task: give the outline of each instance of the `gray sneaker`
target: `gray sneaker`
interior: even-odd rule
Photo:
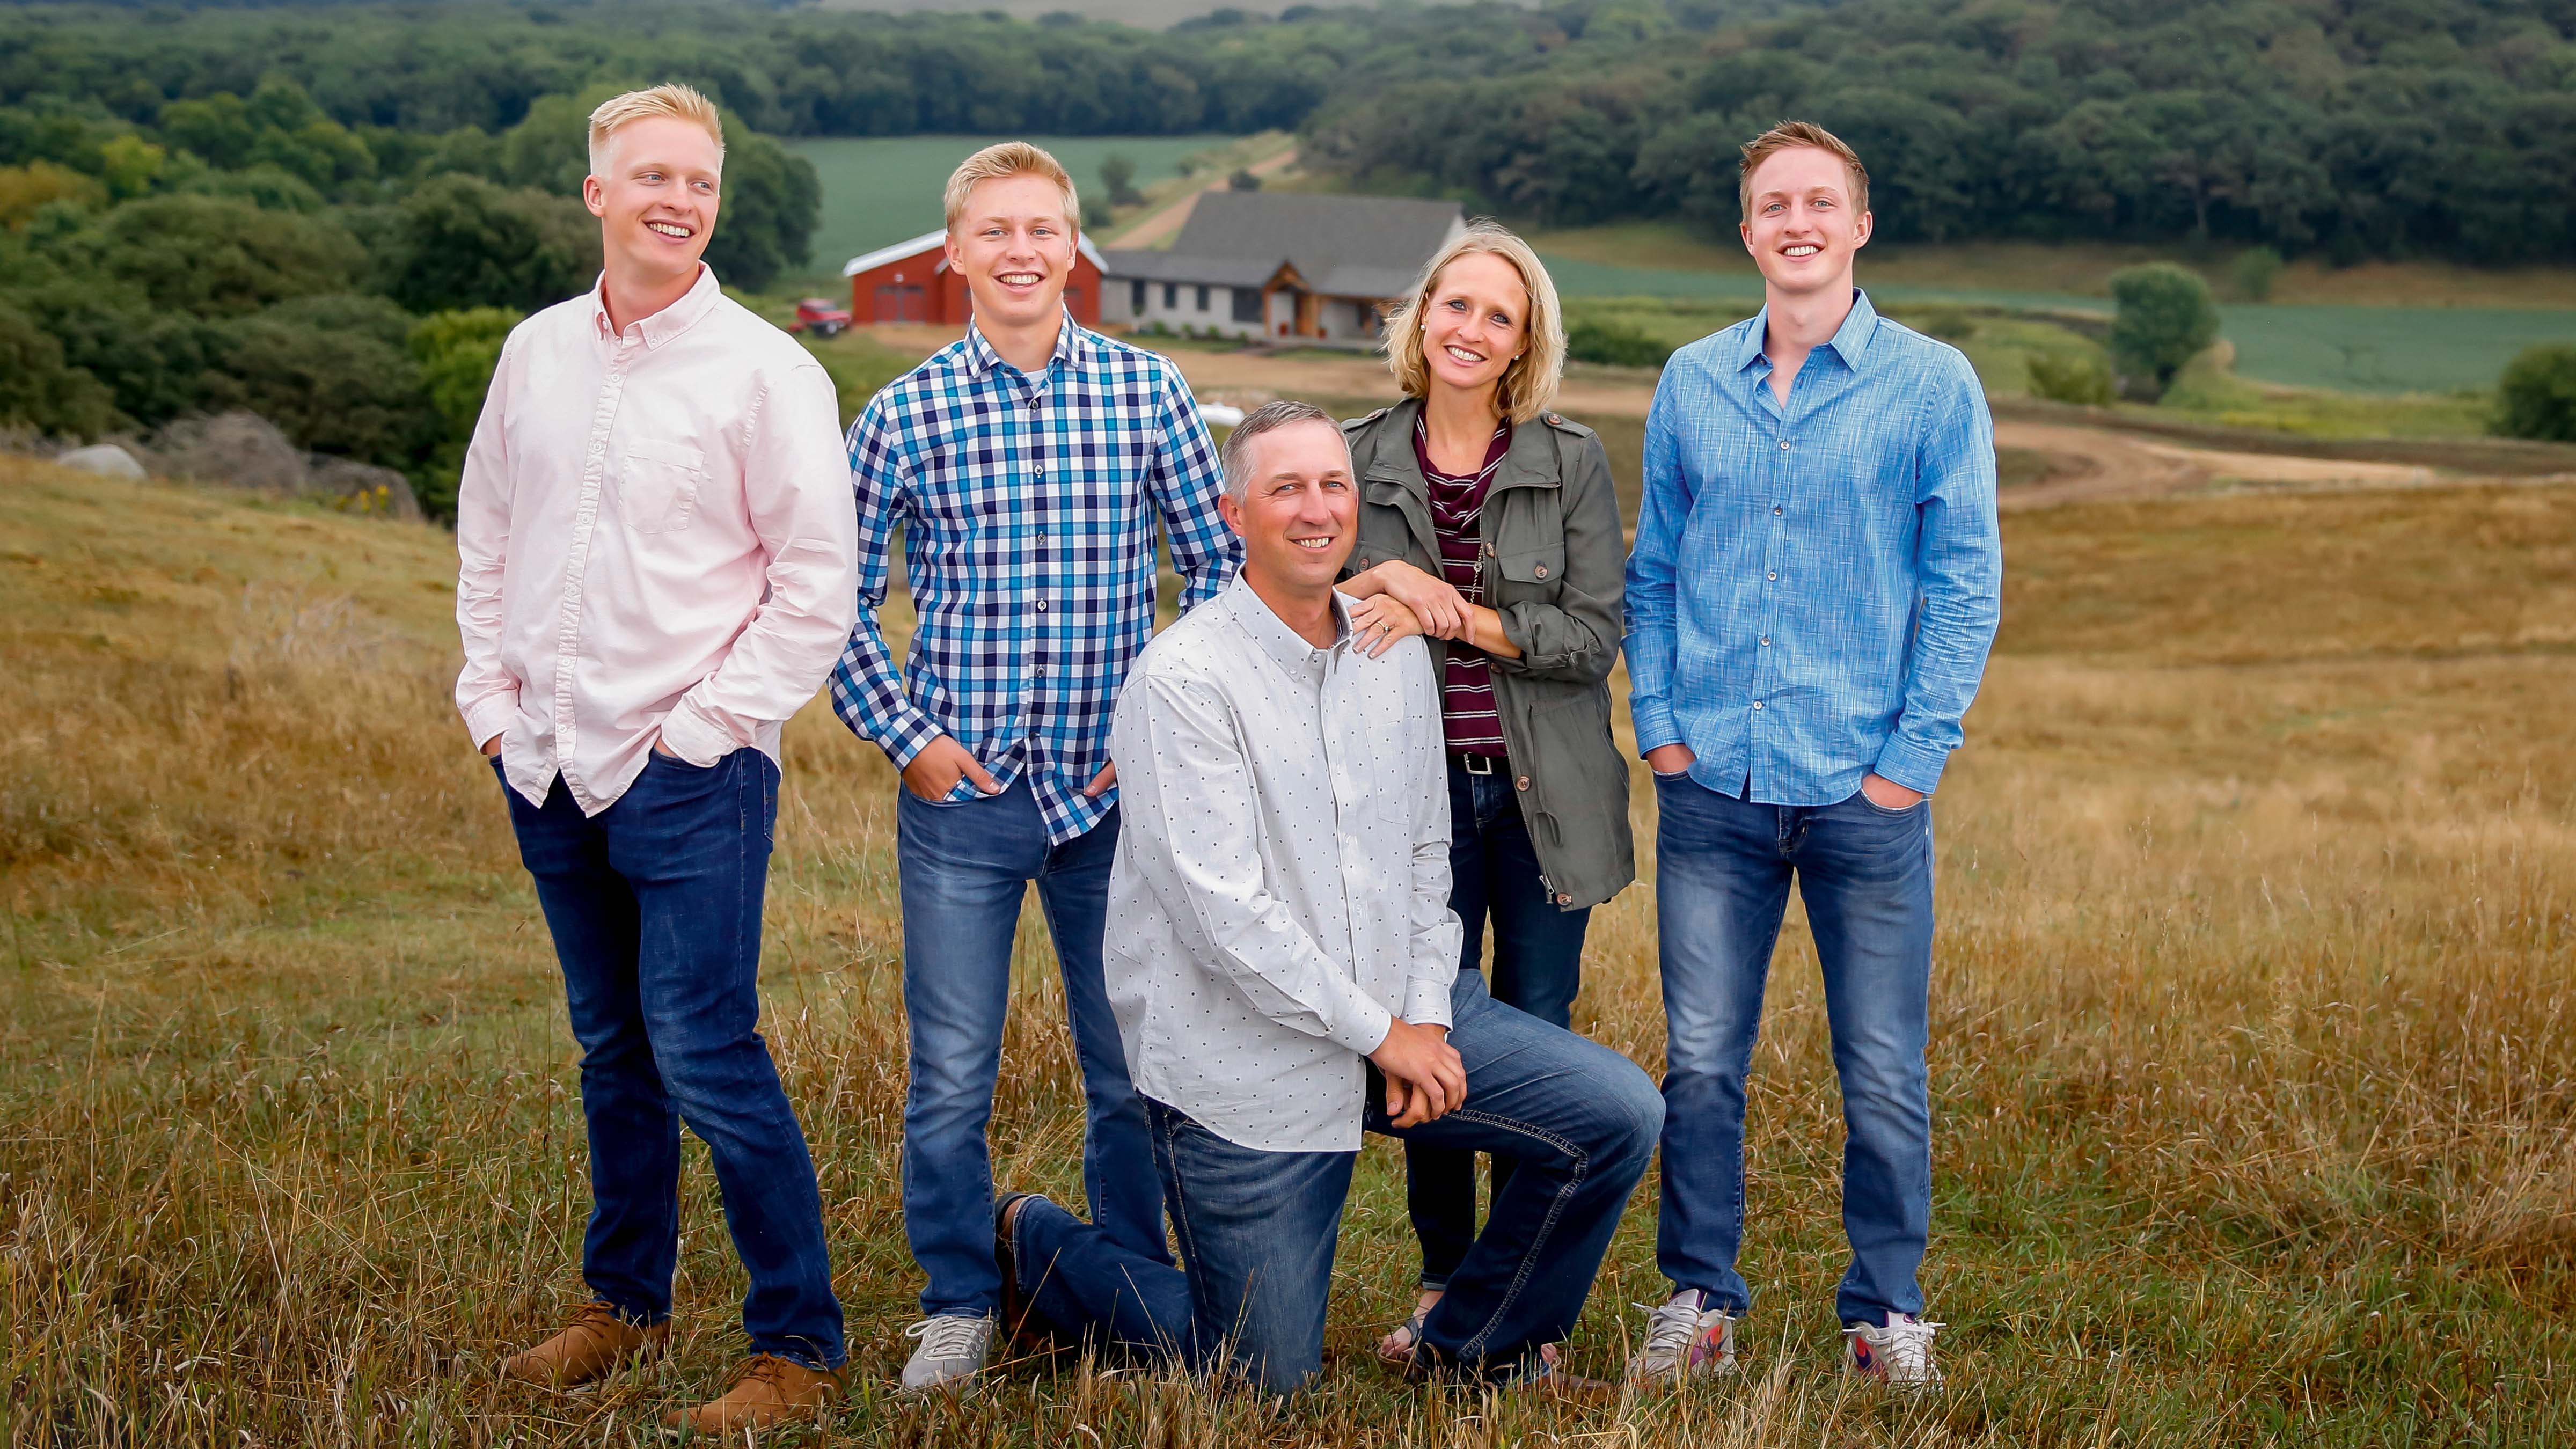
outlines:
[[[1735,1317],[1721,1309],[1704,1309],[1704,1295],[1694,1290],[1683,1290],[1662,1306],[1651,1309],[1645,1345],[1628,1363],[1632,1381],[1677,1380],[1737,1372],[1739,1366],[1734,1337]]]
[[[990,1316],[939,1316],[918,1321],[905,1330],[905,1336],[920,1341],[902,1374],[902,1391],[909,1395],[958,1387],[980,1375],[985,1366],[995,1326]]]
[[[1907,1314],[1891,1313],[1884,1327],[1858,1325],[1844,1328],[1847,1348],[1844,1359],[1845,1373],[1875,1380],[1895,1388],[1911,1390],[1938,1388],[1944,1380],[1932,1351],[1932,1340],[1943,1324],[1918,1320]]]

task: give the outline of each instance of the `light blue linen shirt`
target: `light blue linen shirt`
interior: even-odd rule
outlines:
[[[1626,639],[1636,740],[1641,753],[1678,741],[1692,748],[1696,783],[1756,803],[1817,807],[1850,798],[1869,772],[1925,794],[1936,788],[1982,674],[1998,621],[2001,571],[1992,422],[1978,378],[1960,351],[1880,316],[1859,292],[1837,335],[1809,353],[1783,407],[1770,389],[1766,312],[1677,351],[1664,369],[1647,422],[1642,509],[1627,573]]]

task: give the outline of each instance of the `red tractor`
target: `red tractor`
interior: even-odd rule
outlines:
[[[810,297],[800,301],[795,308],[795,319],[788,330],[799,333],[810,333],[817,338],[829,339],[848,329],[852,323],[852,314],[848,308],[835,305],[826,298]]]

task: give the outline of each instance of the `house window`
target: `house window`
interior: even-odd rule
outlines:
[[[1141,316],[1147,308],[1148,284],[1144,279],[1136,279],[1131,282],[1131,313]]]
[[[1197,285],[1195,301],[1197,311],[1204,313],[1210,310],[1210,287],[1206,285]]]
[[[1258,290],[1250,288],[1232,288],[1232,318],[1234,322],[1259,324],[1262,320],[1262,295]]]
[[[1178,287],[1176,283],[1166,282],[1163,287],[1163,294],[1162,305],[1166,310],[1176,310],[1178,306]]]

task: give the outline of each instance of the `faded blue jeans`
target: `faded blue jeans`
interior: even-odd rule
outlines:
[[[1425,1366],[1505,1379],[1522,1371],[1540,1346],[1562,1339],[1576,1321],[1631,1193],[1650,1160],[1664,1109],[1644,1071],[1616,1052],[1491,1000],[1478,973],[1464,973],[1453,990],[1450,1043],[1461,1055],[1469,1086],[1465,1104],[1437,1121],[1396,1130],[1382,1112],[1383,1086],[1372,1070],[1365,1130],[1468,1151],[1494,1151],[1520,1161],[1422,1334]],[[1013,1255],[1021,1285],[1044,1328],[1175,1357],[1201,1371],[1226,1363],[1272,1393],[1292,1391],[1319,1367],[1334,1248],[1355,1152],[1266,1152],[1228,1142],[1172,1107],[1148,1101],[1156,1158],[1180,1238],[1186,1272],[1142,1258],[1057,1206],[1033,1201],[1017,1217]]]
[[[632,1323],[654,1324],[669,1318],[678,1244],[681,1123],[708,1145],[731,1238],[750,1278],[742,1313],[751,1348],[816,1367],[838,1367],[845,1359],[842,1313],[833,1292],[816,1176],[804,1137],[758,1029],[757,976],[765,879],[774,833],[779,770],[764,754],[746,747],[703,769],[655,752],[624,795],[587,819],[558,776],[541,810],[504,785],[514,829],[561,961],[573,1033],[582,1048],[581,1079],[593,1204],[583,1247],[583,1277],[594,1295]]]
[[[1092,1217],[1129,1249],[1168,1265],[1161,1185],[1148,1144],[1143,1106],[1133,1089],[1103,977],[1102,948],[1108,877],[1120,830],[1115,809],[1083,835],[1053,845],[1025,774],[1000,795],[954,803],[928,804],[898,786],[898,863],[904,930],[904,983],[910,1054],[902,1155],[902,1197],[908,1241],[928,1280],[920,1299],[923,1315],[978,1316],[997,1309],[1001,1278],[993,1256],[991,1167],[987,1136],[1007,1017],[1012,946],[1028,885],[1035,882],[1062,976],[1068,1021],[1086,1092],[1084,1179]]]
[[[1928,1239],[1931,1192],[1929,1098],[1925,1060],[1933,923],[1931,802],[1892,812],[1859,795],[1822,808],[1755,804],[1710,790],[1685,776],[1657,776],[1659,953],[1668,1032],[1658,1264],[1677,1289],[1703,1289],[1711,1306],[1742,1314],[1751,1295],[1736,1266],[1743,1234],[1746,1088],[1766,983],[1794,877],[1819,954],[1834,1056],[1844,1105],[1843,1220],[1853,1259],[1836,1297],[1843,1322],[1882,1325],[1890,1312],[1920,1314],[1924,1299],[1916,1277]]]

